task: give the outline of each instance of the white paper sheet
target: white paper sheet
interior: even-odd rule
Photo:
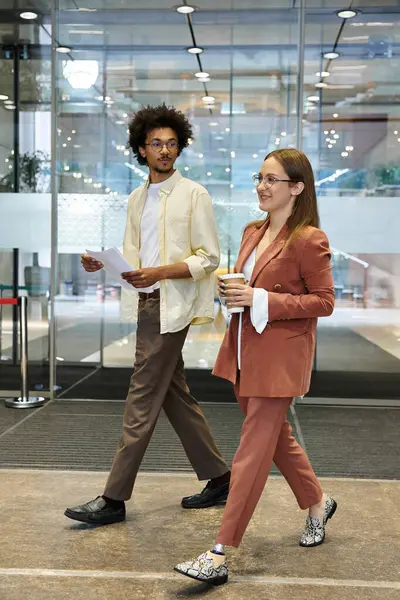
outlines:
[[[102,262],[107,273],[124,288],[131,291],[134,290],[146,293],[149,293],[153,291],[152,287],[138,289],[127,282],[121,277],[121,273],[137,270],[130,266],[119,250],[115,247],[102,251],[94,251],[86,250],[87,254],[98,261]]]

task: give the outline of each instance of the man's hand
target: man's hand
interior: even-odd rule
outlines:
[[[100,262],[86,254],[85,254],[81,256],[81,263],[86,272],[95,272],[103,268],[104,265]]]
[[[162,279],[163,279],[161,269],[158,267],[152,267],[136,270],[138,271],[125,272],[121,274],[122,278],[136,288],[142,288],[151,287]]]
[[[250,286],[246,284],[225,284],[224,288],[220,287],[220,289],[225,291],[226,302],[227,304],[227,308],[242,307],[252,306],[253,304],[254,289]]]

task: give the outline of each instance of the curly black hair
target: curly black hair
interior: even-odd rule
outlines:
[[[147,159],[141,156],[139,151],[139,147],[144,147],[146,140],[148,134],[155,129],[160,128],[170,128],[177,134],[179,146],[178,157],[189,144],[189,140],[193,138],[193,129],[187,117],[180,111],[163,103],[163,104],[155,107],[151,106],[143,107],[134,115],[133,119],[129,125],[129,145],[133,152],[135,157],[140,165],[147,165]]]

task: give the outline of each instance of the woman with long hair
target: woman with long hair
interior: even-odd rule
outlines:
[[[324,543],[326,523],[337,509],[336,501],[324,493],[305,452],[295,439],[286,415],[293,398],[306,394],[309,389],[315,347],[317,318],[331,315],[334,307],[334,290],[330,260],[331,255],[327,236],[320,229],[313,171],[309,161],[303,152],[295,149],[280,149],[272,152],[266,157],[259,174],[255,176],[260,209],[268,214],[265,219],[251,223],[245,229],[235,271],[245,276],[245,284],[219,282],[220,295],[225,296],[228,308],[244,307],[244,312],[233,314],[215,365],[214,374],[231,381],[244,416],[239,447],[234,457],[228,498],[215,546],[195,559],[176,565],[175,570],[189,577],[215,585],[224,584],[229,577],[225,546],[238,547],[263,491],[273,462],[277,465],[289,484],[301,509],[309,511],[304,531],[300,538],[300,546],[309,548]]]

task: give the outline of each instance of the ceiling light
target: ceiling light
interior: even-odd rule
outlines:
[[[115,124],[119,125],[123,125],[126,123],[122,120],[118,120],[114,122],[116,123]]]
[[[333,116],[333,118],[338,118],[339,114],[338,116],[338,113],[334,113]]]
[[[73,50],[69,47],[65,46],[60,46],[56,48],[56,52],[62,53],[66,54],[71,52]]]
[[[185,171],[189,171],[189,167],[187,166],[185,166],[184,169]]]
[[[63,143],[63,146],[64,148],[68,146],[67,145],[66,143]]]
[[[234,158],[236,157],[236,152],[234,151],[231,152],[231,157]]]
[[[354,150],[354,147],[352,146],[346,146],[345,150],[350,152]]]
[[[348,152],[345,151],[341,153],[342,158],[343,157],[347,157],[348,156]]]
[[[212,176],[212,173],[211,172],[207,172],[207,176]]]
[[[76,130],[73,129],[71,132],[72,134],[76,134]]]
[[[231,169],[229,167],[224,170],[228,173],[230,173]]]
[[[6,101],[10,98],[6,95],[0,94],[0,100],[2,101]]]
[[[316,75],[318,77],[322,77],[322,78],[330,76],[330,73],[326,71],[321,71],[323,72],[317,72]]]
[[[20,13],[20,17],[26,20],[32,20],[37,18],[38,16],[38,14],[34,12],[27,11],[25,12]]]
[[[324,132],[324,135],[328,135],[329,133],[328,129],[327,131],[326,129]]]
[[[201,153],[197,156],[201,159],[204,157],[204,154]]]
[[[130,152],[129,154],[129,150],[125,150],[124,153],[125,156],[129,156]]]
[[[333,129],[331,130],[330,131],[331,134],[335,134],[337,132]]]
[[[318,101],[319,101],[319,96],[312,95],[308,97],[307,100],[311,102]]]
[[[202,83],[206,83],[210,82],[210,77],[205,77],[203,78],[197,78],[198,82]]]
[[[226,132],[230,132],[232,130],[228,127],[226,128],[225,129]]]
[[[209,125],[213,127],[216,126],[218,126],[218,123],[216,122],[210,122]]]
[[[340,18],[347,19],[354,18],[357,14],[358,13],[354,10],[343,10],[337,12],[337,16]]]
[[[205,72],[197,72],[196,74],[195,72],[195,77],[200,78],[207,78],[209,77],[209,73]]]
[[[187,51],[191,54],[201,54],[204,50],[204,49],[200,47],[194,46],[195,47],[191,47],[187,48]]]
[[[191,6],[186,5],[182,5],[176,8],[177,12],[181,13],[182,14],[190,14],[194,12],[195,8]]]
[[[6,105],[5,108],[9,110],[14,110],[17,108],[13,105]]]
[[[258,154],[253,154],[253,158],[256,159],[258,158]]]
[[[396,129],[394,132],[395,135],[398,135],[398,131]]]
[[[233,189],[234,188],[234,184],[230,184],[230,188]]]
[[[334,147],[330,144],[328,146],[328,148],[332,149],[330,148]]]
[[[281,131],[281,136],[284,137],[288,134],[287,133],[283,131],[282,133]]]
[[[339,139],[339,134],[334,134],[334,139]]]
[[[68,136],[67,141],[71,141],[71,139],[73,138],[69,137]]]
[[[4,103],[6,105],[13,105],[14,103],[14,101],[12,100],[5,100]]]
[[[209,104],[211,104],[215,102],[215,97],[211,96],[204,96],[202,99],[204,103]]]
[[[331,51],[333,52],[328,52],[323,55],[324,57],[325,58],[329,60],[333,60],[339,57],[341,55],[337,52]]]
[[[315,84],[315,87],[318,88],[324,88],[328,86],[328,84],[324,82],[319,82]]]
[[[64,167],[64,171],[69,171],[70,169],[71,168],[67,165],[65,166]]]

